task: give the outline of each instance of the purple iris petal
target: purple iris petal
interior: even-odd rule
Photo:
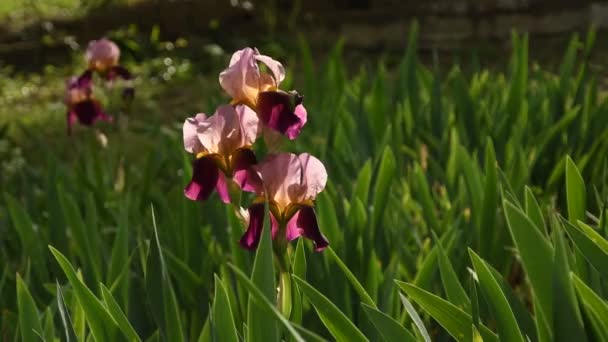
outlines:
[[[257,248],[260,240],[264,223],[264,203],[258,203],[248,207],[249,217],[249,224],[247,230],[240,240],[240,244],[243,248],[251,250]],[[270,214],[271,224],[271,234],[273,241],[279,228],[279,224],[272,213]]]
[[[193,174],[192,179],[189,184],[185,187],[184,192],[185,196],[191,200],[206,200],[211,194],[216,187],[219,177],[219,170],[216,164],[210,156],[195,159],[193,166]]]
[[[231,159],[233,173],[233,177],[234,181],[238,184],[241,189],[245,191],[254,191],[254,183],[252,177],[256,177],[250,169],[251,166],[256,164],[257,160],[255,155],[252,150],[246,148],[242,148],[235,151],[232,155],[232,161]]]
[[[282,91],[269,91],[267,92],[262,92],[258,95],[257,106],[261,121],[269,127],[285,135],[291,140],[295,139],[299,135],[302,128],[305,124],[307,120],[307,114],[305,109],[301,104],[301,96],[295,94]]]
[[[315,251],[318,252],[322,251],[329,246],[329,243],[325,236],[321,233],[319,229],[315,212],[313,207],[307,206],[302,206],[296,215],[289,222],[287,231],[288,237],[296,235],[294,230],[298,230],[300,235],[313,241],[315,246]]]
[[[240,240],[240,244],[243,248],[251,250],[255,249],[258,245],[260,240],[263,227],[264,217],[264,203],[258,203],[260,204],[255,204],[248,208],[249,216],[249,224],[247,230]]]
[[[100,102],[90,99],[85,101],[79,102],[75,104],[71,107],[70,113],[75,116],[81,124],[89,126],[93,125],[95,121],[100,120],[112,122],[112,118],[105,113],[102,108]]]
[[[219,196],[222,201],[226,204],[232,203],[231,202],[231,200],[229,192],[228,185],[226,177],[223,172],[220,171],[218,174],[218,177],[216,185],[216,189]]]
[[[131,80],[132,78],[132,74],[125,68],[119,65],[113,67],[109,70],[105,76],[106,80],[111,81],[117,78],[120,78],[124,80]]]

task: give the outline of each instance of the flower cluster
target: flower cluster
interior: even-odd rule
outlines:
[[[192,200],[206,200],[215,190],[224,203],[233,203],[230,189],[236,187],[243,191],[253,193],[257,196],[247,210],[247,229],[240,241],[241,246],[248,249],[256,249],[261,237],[264,218],[267,214],[271,221],[272,236],[275,243],[291,241],[301,236],[313,240],[316,252],[328,247],[328,242],[319,229],[314,209],[314,199],[325,187],[327,180],[327,172],[322,162],[310,154],[272,153],[259,163],[252,148],[259,136],[275,139],[276,135],[284,136],[291,140],[296,139],[307,120],[307,112],[303,105],[303,97],[295,91],[285,91],[278,88],[285,77],[285,70],[281,63],[260,53],[255,48],[245,48],[234,53],[227,68],[219,74],[219,84],[232,99],[230,104],[219,106],[213,115],[198,114],[184,122],[183,137],[186,151],[195,155],[192,179],[184,190],[185,196]],[[266,198],[269,202],[269,214],[264,211]]]
[[[98,40],[90,41],[85,54],[85,60],[88,67],[80,76],[71,78],[67,81],[64,102],[68,108],[67,115],[67,126],[68,134],[71,134],[72,125],[77,121],[83,125],[90,126],[99,120],[111,122],[113,118],[105,113],[99,101],[94,98],[93,91],[93,74],[99,74],[105,81],[110,83],[118,78],[127,81],[127,85],[123,91],[123,98],[130,99],[134,96],[134,90],[131,83],[132,77],[131,73],[125,68],[119,65],[120,51],[119,47],[113,42],[105,38]]]

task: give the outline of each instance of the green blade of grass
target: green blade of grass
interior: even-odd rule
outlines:
[[[301,278],[294,276],[294,278],[300,289],[312,304],[323,323],[334,337],[339,341],[369,341],[361,332],[329,299]]]

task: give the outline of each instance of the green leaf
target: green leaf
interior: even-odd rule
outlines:
[[[293,271],[293,274],[299,277],[304,278],[306,277],[306,268],[307,270],[306,257],[304,247],[304,239],[298,239],[296,249],[295,255],[292,267]],[[298,287],[292,282],[293,301],[293,305],[290,320],[298,325],[302,322],[303,310],[303,305],[302,296],[300,292]]]
[[[523,212],[508,201],[504,201],[503,206],[507,223],[525,271],[532,287],[533,292],[538,301],[548,325],[552,326],[553,299],[552,288],[553,288],[552,281],[553,249],[551,245],[541,232],[535,225]]]
[[[439,240],[435,236],[435,241],[437,242],[439,266],[442,283],[448,299],[452,303],[464,310],[469,312],[471,302],[458,278],[458,277],[454,269]]]
[[[606,279],[608,279],[608,242],[597,232],[591,227],[579,221],[578,223],[578,227],[565,220],[562,219],[563,226],[574,243],[576,247],[589,263]]]
[[[58,310],[60,314],[62,325],[64,329],[65,338],[66,342],[77,341],[76,333],[75,333],[73,324],[67,308],[63,294],[61,290],[61,286],[56,279],[56,297]]]
[[[367,339],[355,325],[326,297],[305,281],[295,275],[293,278],[296,282],[300,289],[313,305],[320,319],[332,335],[339,341],[367,341]]]
[[[418,199],[422,207],[424,218],[430,229],[438,234],[442,229],[436,214],[435,204],[434,204],[429,186],[425,175],[421,167],[416,162],[413,169],[413,186]]]
[[[471,316],[466,313],[461,309],[449,302],[441,298],[414,285],[398,281],[396,281],[397,285],[415,302],[419,305],[435,319],[439,324],[445,328],[448,333],[458,341],[471,341],[472,337],[472,331],[471,327],[473,323]],[[484,341],[489,342],[494,342],[498,341],[498,337],[490,330],[486,326],[481,325],[480,333]]]
[[[390,147],[386,145],[381,158],[374,189],[373,204],[372,227],[372,237],[375,230],[379,228],[390,193],[389,189],[395,177],[396,167],[396,163],[394,155]]]
[[[367,316],[374,325],[385,341],[409,341],[413,342],[417,340],[411,333],[391,317],[378,310],[374,307],[372,307],[362,302],[362,307]]]
[[[359,172],[356,180],[353,192],[353,199],[358,198],[365,206],[368,202],[369,190],[371,182],[372,174],[372,165],[371,160],[368,159],[363,166]]]
[[[608,337],[608,303],[597,294],[578,277],[573,273],[570,274],[573,281],[573,284],[578,294],[580,301],[587,312],[594,315],[597,317],[598,327],[600,329],[599,333],[604,337]]]
[[[19,323],[22,341],[40,341],[38,336],[44,334],[41,326],[40,319],[36,305],[26,285],[19,274],[17,274],[16,279],[17,306],[19,317]]]
[[[214,336],[218,341],[237,342],[239,341],[235,324],[233,318],[228,295],[221,279],[215,274],[215,296],[213,302],[213,318],[212,322],[214,326]]]
[[[75,243],[78,247],[78,251],[88,270],[90,270],[93,276],[92,280],[97,284],[101,281],[101,270],[100,272],[101,263],[99,257],[99,249],[95,248],[88,233],[90,229],[95,229],[98,227],[87,227],[76,202],[73,197],[63,190],[59,190],[59,201],[67,224],[72,232]],[[100,241],[94,241],[97,243]]]
[[[587,341],[586,336],[579,308],[571,281],[570,276],[570,271],[567,254],[571,251],[566,249],[563,233],[559,223],[555,220],[553,233],[555,244],[553,280],[553,296],[554,302],[559,304],[553,306],[553,336],[556,341]]]
[[[245,285],[249,292],[251,302],[256,304],[261,310],[259,314],[266,315],[266,319],[272,318],[273,320],[278,320],[297,342],[303,342],[304,340],[294,327],[278,310],[275,302],[271,301],[244,273],[235,266],[229,263],[228,265],[236,276],[238,281]],[[247,326],[249,330],[251,327]]]
[[[94,337],[98,341],[107,341],[112,340],[113,334],[117,327],[116,323],[112,318],[110,314],[103,305],[91,291],[82,281],[77,275],[75,270],[63,254],[51,246],[49,248],[63,270],[70,284],[77,299],[85,314],[87,323]]]
[[[269,212],[268,207],[268,202],[266,201],[264,209],[264,224],[261,239],[258,246],[252,271],[251,280],[254,285],[262,292],[266,299],[275,305],[277,297],[276,290],[274,266],[273,257],[270,221],[267,216]],[[278,340],[278,332],[275,320],[263,314],[263,309],[257,304],[252,302],[251,293],[250,295],[247,316],[247,340],[253,342],[259,341],[261,342]]]
[[[492,316],[497,320],[498,336],[506,341],[516,341],[525,342],[516,320],[505,295],[502,291],[500,286],[483,260],[469,248],[469,254],[478,277],[481,290],[494,315]]]
[[[438,245],[435,245],[425,257],[415,276],[413,283],[417,286],[425,288],[429,286],[433,276],[437,270],[438,266]],[[440,242],[446,249],[446,253],[449,253],[457,240],[458,236],[456,230],[452,229],[445,232],[441,238]]]
[[[586,194],[585,185],[582,177],[578,169],[570,157],[566,157],[565,171],[566,175],[566,190],[568,213],[568,219],[573,223],[579,220],[585,220]]]
[[[374,308],[378,308],[370,296],[366,291],[362,284],[359,282],[355,276],[342,261],[330,246],[326,251],[329,255],[336,263],[345,275],[359,296],[362,302]]]
[[[413,319],[414,323],[422,336],[423,336],[425,342],[431,342],[429,334],[420,317],[410,302],[403,294],[399,293],[401,301],[407,312],[412,319]]]
[[[495,232],[495,222],[498,203],[498,180],[496,162],[496,157],[492,141],[489,137],[486,142],[485,165],[485,180],[482,215],[481,213],[480,235],[479,239],[480,243],[480,253],[485,258],[489,258],[491,248],[494,247],[492,243]]]
[[[535,197],[530,188],[526,186],[525,189],[525,210],[528,217],[535,225],[538,229],[539,228],[545,235],[547,231],[545,222],[543,216],[542,211]]]
[[[4,194],[8,211],[12,222],[19,236],[21,243],[21,247],[24,252],[24,254],[30,257],[34,272],[39,281],[46,281],[48,276],[46,264],[41,243],[40,236],[35,229],[30,217],[22,206],[11,196],[7,193]]]
[[[159,238],[153,207],[151,212],[154,231],[154,240],[151,244],[148,253],[145,276],[146,294],[151,307],[152,314],[160,330],[160,334],[164,340],[175,341],[183,341],[184,338],[179,310],[176,297],[171,282],[164,258]]]
[[[116,322],[122,332],[129,341],[142,341],[138,335],[132,326],[129,322],[128,319],[112,295],[109,289],[104,285],[100,284],[103,300],[110,314]]]

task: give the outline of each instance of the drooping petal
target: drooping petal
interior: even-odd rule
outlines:
[[[316,252],[320,252],[330,245],[325,236],[321,233],[319,229],[315,212],[313,207],[307,206],[302,206],[298,212],[290,221],[291,227],[291,233],[286,233],[294,235],[293,230],[297,229],[301,236],[308,238],[314,242]],[[291,223],[292,221],[296,221],[292,224]]]
[[[291,140],[295,139],[300,133],[307,120],[307,114],[305,109],[300,103],[296,104],[293,94],[281,91],[267,91],[259,94],[258,98],[257,107],[260,118],[264,124],[286,136]]]
[[[240,244],[243,248],[251,250],[255,249],[258,245],[260,240],[263,227],[264,217],[264,203],[258,203],[260,204],[255,204],[248,208],[249,216],[249,222],[247,230],[240,240]]]
[[[187,152],[196,154],[205,150],[199,139],[197,131],[199,124],[203,122],[206,118],[206,114],[200,113],[194,117],[186,119],[183,126],[183,135],[184,147]]]
[[[262,55],[255,55],[255,59],[265,64],[272,73],[275,84],[275,87],[279,88],[278,87],[280,83],[284,80],[285,76],[285,70],[282,64],[268,56]]]
[[[257,160],[253,151],[247,148],[240,148],[231,155],[231,168],[233,172],[233,179],[236,183],[243,191],[252,192],[256,192],[256,189],[260,188],[260,183],[259,178],[255,172],[249,168],[256,164]]]
[[[97,120],[112,122],[112,118],[104,112],[102,108],[100,103],[96,100],[90,99],[91,100],[82,101],[75,104],[71,107],[71,111],[75,114],[81,124],[89,126],[93,125]]]
[[[319,193],[325,188],[327,181],[328,175],[325,167],[321,161],[315,157],[307,153],[303,153],[298,156],[301,162],[303,171],[303,182],[305,185],[305,191],[303,195],[303,200],[314,200]]]
[[[239,119],[240,123],[241,135],[241,146],[250,146],[254,144],[257,138],[260,134],[260,121],[258,115],[249,107],[245,105],[238,105],[234,107]]]
[[[185,196],[191,200],[206,200],[211,194],[216,187],[220,172],[212,157],[203,157],[195,160],[193,164],[193,175],[189,184],[185,187],[184,192]]]
[[[226,204],[232,203],[231,202],[231,200],[228,187],[228,181],[225,176],[223,172],[220,171],[218,174],[218,179],[216,185],[216,190],[221,200]]]
[[[236,112],[233,106],[227,105],[222,105],[216,110],[215,114],[200,123],[197,130],[199,139],[203,147],[211,153],[217,153],[221,155],[226,155],[241,147],[241,130],[239,117]]]
[[[118,65],[114,65],[116,66],[111,67],[105,76],[106,80],[110,81],[114,80],[118,78],[125,80],[131,80],[132,78],[132,74],[125,67]]]
[[[260,73],[256,60],[253,56],[258,52],[250,48],[245,48],[234,53],[231,59],[229,67],[220,73],[219,80],[221,86],[233,99],[236,103],[243,103],[254,104],[259,91]]]
[[[265,216],[264,207],[264,203],[256,203],[249,207],[248,210],[249,221],[247,230],[241,238],[239,242],[243,248],[251,250],[256,249],[260,241],[263,228]],[[271,227],[271,236],[274,241],[274,239],[279,230],[279,226],[277,221],[274,216],[270,213]]]

